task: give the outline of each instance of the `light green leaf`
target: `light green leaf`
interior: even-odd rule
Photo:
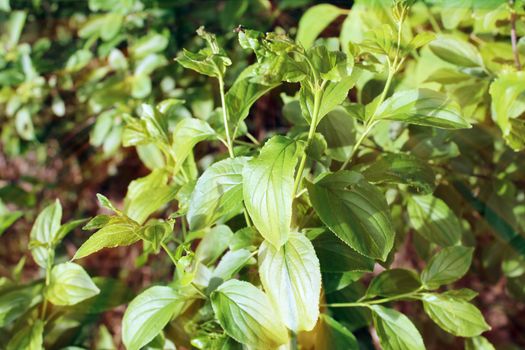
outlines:
[[[98,231],[91,236],[78,250],[73,258],[74,259],[79,259],[94,253],[104,248],[111,248],[121,246],[127,246],[136,242],[141,239],[137,234],[140,228],[140,225],[134,221],[124,216],[112,216],[106,224]]]
[[[225,101],[230,127],[235,129],[241,121],[242,121],[248,116],[250,108],[259,98],[278,85],[277,83],[266,85],[255,82],[252,81],[253,76],[256,75],[257,64],[248,67],[242,72],[228,91],[225,96]]]
[[[483,62],[480,54],[475,46],[465,41],[452,36],[440,35],[430,43],[429,47],[433,53],[443,60],[452,64],[463,67],[483,67]]]
[[[310,331],[316,324],[319,314],[319,301],[321,286],[321,278],[319,262],[312,244],[303,233],[291,233],[287,242],[278,250],[266,241],[259,247],[259,275],[270,300],[280,312],[286,326],[294,332],[303,331]]]
[[[111,39],[116,35],[117,35],[121,28],[123,23],[124,17],[122,14],[114,12],[110,12],[104,15],[104,21],[100,29],[100,35],[102,40],[107,41]]]
[[[43,350],[43,344],[44,320],[35,320],[33,324],[27,325],[18,331],[9,342],[6,347],[6,350]]]
[[[168,323],[179,307],[181,307],[184,301],[178,293],[170,287],[160,286],[154,286],[144,291],[132,300],[125,312],[122,323],[122,339],[127,350],[138,350],[155,338],[163,329]]]
[[[31,242],[38,243],[30,250],[36,263],[41,267],[46,268],[47,266],[48,258],[54,248],[53,242],[55,241],[59,230],[62,214],[62,208],[58,199],[54,203],[48,206],[41,211],[34,223],[30,235]]]
[[[215,131],[206,122],[199,119],[191,118],[187,118],[180,121],[175,128],[172,135],[173,141],[172,147],[176,160],[176,168],[174,171],[178,170],[192,151],[193,147],[199,142],[213,138],[215,135]]]
[[[396,268],[394,269],[387,270],[374,277],[367,290],[366,295],[369,299],[378,296],[382,296],[386,297],[408,293],[416,291],[422,286],[418,276],[415,272],[409,270]]]
[[[215,278],[220,279],[221,282],[229,279],[233,276],[243,267],[249,263],[254,260],[250,251],[246,249],[240,249],[233,251],[229,251],[226,253],[224,255],[213,272],[211,282]]]
[[[191,196],[188,209],[187,217],[191,230],[198,230],[210,226],[219,220],[226,221],[230,218],[238,214],[243,208],[242,179],[242,171],[249,158],[245,157],[239,157],[235,158],[229,158],[215,163],[205,170],[197,182]]]
[[[297,34],[297,41],[302,44],[303,47],[307,49],[311,47],[316,39],[327,26],[343,13],[341,9],[335,6],[328,4],[321,4],[309,8],[300,19]]]
[[[446,94],[428,89],[427,88],[417,89],[397,92],[383,102],[378,108],[376,114],[377,119],[401,121],[412,124],[448,129],[470,128],[470,124],[461,117],[461,110],[458,104],[450,99]]]
[[[160,208],[174,198],[178,189],[176,186],[168,184],[169,178],[168,172],[164,169],[156,169],[146,176],[135,180],[129,184],[124,203],[125,204],[124,211],[128,217],[140,224],[144,223],[149,216]]]
[[[462,337],[472,337],[477,336],[485,331],[490,330],[490,326],[485,321],[482,314],[475,306],[464,300],[436,294],[424,294],[422,298],[424,309],[429,317],[444,330],[454,335]]]
[[[195,53],[183,49],[183,52],[175,60],[184,67],[198,72],[201,74],[219,78],[223,78],[227,66],[231,65],[231,61],[225,53],[219,46],[214,34],[206,32],[202,26],[197,30],[197,34],[207,41],[208,47],[201,50]]]
[[[407,317],[398,311],[384,307],[380,305],[373,305],[371,308],[373,312],[373,319],[376,330],[380,340],[381,345],[384,350],[425,350],[425,347],[419,331]]]
[[[15,121],[15,127],[18,133],[22,139],[30,141],[30,140],[34,140],[35,136],[34,130],[34,126],[32,120],[31,114],[28,108],[24,107],[16,112]]]
[[[87,49],[80,49],[72,54],[67,61],[65,67],[66,71],[71,73],[76,72],[80,70],[86,66],[93,57],[93,55],[91,51]]]
[[[233,280],[229,280],[221,285],[218,289],[211,294],[211,300],[213,309],[218,320],[222,327],[229,336],[241,343],[251,347],[265,349],[273,349],[287,342],[288,340],[288,333],[277,312],[266,295],[262,291],[251,284],[243,281]]]
[[[359,253],[372,258],[385,260],[393,245],[395,234],[391,220],[389,208],[383,195],[377,188],[364,180],[363,176],[355,172],[345,171],[326,174],[314,183],[308,183],[307,186],[313,206],[321,219],[338,237]]]
[[[68,262],[60,264],[54,266],[51,271],[51,276],[49,285],[45,288],[45,298],[55,305],[73,305],[92,297],[100,293],[100,291],[83,268],[77,264]]]
[[[416,195],[411,195],[408,199],[408,204],[407,208],[411,224],[414,229],[427,240],[444,247],[455,245],[460,241],[462,235],[460,222],[458,218],[447,205],[444,201],[432,195],[426,195],[422,196]]]
[[[481,336],[476,336],[478,337],[466,338],[465,341],[465,350],[496,350],[495,348],[485,337]]]
[[[217,225],[205,233],[205,234],[195,251],[195,260],[204,264],[209,265],[215,263],[217,259],[221,256],[228,247],[228,246],[233,234],[229,226],[223,225]]]
[[[318,121],[320,121],[331,111],[346,100],[349,91],[355,84],[357,76],[356,73],[343,78],[337,82],[328,82],[323,92],[320,103]],[[301,85],[300,98],[301,110],[303,111],[303,115],[310,124],[314,108],[314,92],[305,85]]]
[[[319,329],[316,334],[315,349],[335,349],[358,350],[359,348],[356,338],[345,326],[326,314],[321,314],[320,317]]]
[[[512,121],[524,112],[525,90],[525,85],[523,82],[525,79],[525,72],[514,72],[508,71],[501,74],[491,85],[489,91],[492,98],[492,118],[497,123],[510,146],[515,150],[521,150],[524,146],[519,142],[512,142],[513,138],[513,129]],[[520,134],[523,135],[523,127]]]
[[[427,194],[432,192],[435,187],[435,176],[433,170],[427,163],[420,159],[411,155],[402,153],[396,154],[387,154],[374,161],[371,165],[363,171],[364,177],[369,181],[376,184],[392,183],[399,184],[405,184],[422,194]]]
[[[469,268],[472,260],[473,248],[461,246],[453,246],[442,249],[438,254],[433,256],[425,268],[422,272],[421,277],[422,281],[427,288],[435,289],[442,285],[452,283],[465,275]]]
[[[6,32],[6,39],[5,46],[8,50],[14,47],[18,42],[24,26],[27,16],[26,12],[22,11],[13,11],[10,15],[6,27],[5,26]]]
[[[0,327],[6,327],[25,313],[32,307],[41,301],[42,284],[18,287],[11,291],[0,295]]]
[[[312,242],[320,262],[322,272],[340,272],[355,271],[372,272],[374,265],[374,260],[373,260],[358,253],[329,231],[315,238]]]
[[[254,224],[263,237],[276,247],[280,247],[287,241],[291,226],[294,177],[294,170],[302,147],[295,140],[282,136],[273,136],[263,147],[258,157],[248,162],[243,171],[243,194],[245,205]]]
[[[168,45],[168,38],[164,35],[155,32],[151,32],[144,36],[139,39],[130,47],[130,51],[134,58],[138,59],[139,58],[145,57],[152,53],[163,51]]]

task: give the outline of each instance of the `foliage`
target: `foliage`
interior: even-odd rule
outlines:
[[[522,301],[525,271],[523,159],[519,151],[525,148],[525,77],[520,69],[525,53],[515,34],[525,34],[525,27],[515,19],[525,17],[524,3],[466,2],[456,9],[447,2],[356,1],[350,11],[326,4],[311,7],[300,20],[296,41],[279,29],[265,33],[240,26],[236,30],[239,46],[255,58],[250,65],[227,50],[220,38],[200,27],[197,31],[199,47],[180,51],[175,60],[186,72],[206,92],[216,89],[218,105],[209,102],[202,110],[187,105],[198,103],[183,92],[153,99],[152,73],[168,63],[163,54],[169,35],[153,31],[140,38],[128,37],[129,62],[116,47],[121,26],[142,11],[132,4],[112,12],[105,2],[90,1],[91,10],[108,11],[87,21],[78,34],[90,43],[67,59],[66,74],[78,72],[92,60],[90,45],[102,39],[111,68],[104,67],[83,98],[98,117],[91,139],[101,146],[118,126],[118,143],[136,149],[151,173],[130,183],[122,206],[100,194],[98,200],[104,211],[85,224],[84,229],[96,231],[78,248],[72,262],[55,261],[56,248],[68,233],[83,220],[61,224],[62,210],[59,201],[44,208],[34,222],[29,247],[36,263],[45,271],[46,278],[24,286],[15,276],[0,287],[0,324],[10,336],[7,348],[40,348],[50,333],[61,325],[61,319],[80,312],[82,304],[104,295],[103,283],[96,283],[79,264],[80,260],[103,249],[142,243],[143,256],[166,256],[174,266],[173,279],[147,288],[129,302],[122,320],[122,340],[127,349],[180,347],[204,349],[350,348],[373,346],[366,327],[373,326],[383,349],[423,349],[434,341],[421,331],[428,322],[453,336],[464,338],[466,349],[493,348],[482,334],[492,329],[476,305],[477,291],[454,284],[470,272],[473,259],[480,259],[484,269],[496,265],[509,280],[509,293]],[[250,133],[250,109],[265,95],[283,91],[283,114],[291,127],[272,131],[262,143]],[[36,72],[31,76],[29,55],[17,43],[24,14],[13,11],[4,47],[16,50],[26,84],[44,84]],[[32,100],[23,100],[12,114],[20,137],[28,140],[34,137],[29,121]],[[417,269],[400,266],[398,253],[409,249],[422,262]],[[338,38],[316,38],[338,17],[345,16]],[[8,107],[19,97],[17,82],[4,89]],[[418,304],[426,316],[416,318],[396,305]],[[208,145],[212,151],[199,159],[199,146]],[[490,231],[493,242],[489,247],[481,243]],[[110,95],[124,93],[128,96],[115,102]],[[106,77],[110,69],[120,73]],[[434,16],[441,16],[442,29]]]

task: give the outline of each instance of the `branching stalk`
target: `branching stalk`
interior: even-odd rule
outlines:
[[[318,121],[320,106],[324,88],[326,80],[317,90],[314,96],[314,106],[309,132],[307,137],[306,146],[301,159],[294,183],[293,194],[292,198],[295,198],[301,181],[305,166],[307,157],[306,150],[310,145],[313,139]]]
[[[223,122],[225,130],[227,146],[229,155],[232,159],[234,156],[232,141],[230,135],[228,121],[228,117],[226,108],[225,97],[224,86],[224,82],[222,77],[218,77],[219,83],[219,85],[221,101],[223,118]]]

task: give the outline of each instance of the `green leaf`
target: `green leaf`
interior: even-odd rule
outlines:
[[[414,229],[427,240],[443,247],[454,245],[459,243],[462,234],[460,222],[458,218],[447,205],[444,201],[431,195],[411,195],[408,199],[408,204],[407,208],[411,224]]]
[[[22,11],[13,11],[10,15],[5,27],[3,28],[7,31],[4,33],[6,36],[6,40],[4,44],[7,50],[12,48],[17,45],[18,42],[24,27],[27,16],[26,12]]]
[[[358,350],[359,348],[356,338],[345,326],[326,314],[321,314],[319,326],[316,336],[315,349],[335,349]]]
[[[411,124],[448,129],[453,129],[468,128],[472,126],[461,117],[461,110],[458,104],[450,99],[447,95],[430,89],[421,88],[419,89],[396,92],[379,106],[376,113],[376,119],[392,120],[405,122]]]
[[[78,264],[68,262],[60,264],[54,266],[51,271],[51,276],[49,284],[45,290],[45,298],[55,305],[73,305],[96,295],[101,291],[98,288],[93,282],[85,270]]]
[[[356,73],[345,77],[337,82],[327,82],[323,91],[320,103],[318,121],[320,121],[331,111],[346,100],[349,91],[355,84],[357,77]],[[305,85],[301,85],[300,98],[301,109],[306,120],[310,123],[312,119],[312,115],[314,110],[314,92]]]
[[[87,221],[89,219],[77,219],[79,220],[74,220],[67,223],[61,226],[56,234],[54,239],[52,243],[54,245],[56,245],[61,242],[66,235],[79,226]]]
[[[104,15],[104,21],[100,29],[100,35],[102,40],[108,41],[117,35],[121,28],[123,23],[124,17],[122,14],[113,12],[111,12]]]
[[[369,181],[376,184],[392,183],[397,184],[405,184],[422,194],[427,194],[433,192],[435,185],[435,176],[432,169],[427,163],[420,159],[408,154],[401,153],[397,154],[387,154],[374,161],[371,165],[363,171],[364,177]]]
[[[517,138],[513,129],[520,130],[519,126],[512,123],[518,116],[524,112],[525,88],[523,82],[525,78],[525,72],[512,72],[508,71],[501,74],[491,85],[489,91],[492,98],[492,118],[498,125],[502,131],[504,137],[509,145],[515,150],[520,150],[524,147],[525,142],[514,142]],[[521,127],[521,133],[516,133],[521,136],[522,141],[525,128]]]
[[[485,337],[481,336],[476,336],[478,337],[466,338],[465,341],[465,350],[496,350],[495,348]]]
[[[374,277],[367,290],[366,295],[369,299],[378,296],[382,296],[386,297],[409,293],[417,290],[422,286],[418,276],[415,272],[409,270],[396,268],[394,269],[387,270]]]
[[[130,47],[130,51],[134,58],[138,59],[139,58],[145,57],[152,53],[163,51],[167,46],[169,41],[166,36],[155,32],[151,32],[147,35],[142,37],[135,41]]]
[[[326,232],[315,238],[312,242],[320,262],[322,272],[342,272],[353,271],[372,272],[374,265],[374,260],[373,260],[358,253],[330,232]]]
[[[186,68],[194,70],[202,74],[218,78],[224,76],[227,66],[231,65],[231,60],[226,55],[224,51],[218,45],[215,35],[204,31],[204,27],[200,27],[197,31],[198,35],[205,39],[207,42],[209,47],[202,49],[198,52],[194,53],[183,49],[183,51],[176,59],[177,62]]]
[[[254,224],[263,237],[276,247],[280,247],[287,241],[291,226],[294,177],[294,169],[302,148],[295,140],[282,136],[273,136],[263,147],[258,157],[248,162],[243,171],[243,194],[245,205]]]
[[[467,272],[471,264],[473,251],[473,248],[461,246],[453,246],[442,249],[438,254],[434,255],[422,272],[421,279],[425,286],[431,289],[435,289],[442,285],[451,283],[463,277]]]
[[[424,309],[428,316],[438,325],[444,330],[454,335],[462,337],[472,337],[477,336],[485,331],[490,330],[490,326],[485,321],[482,314],[475,306],[464,300],[436,294],[424,294],[422,298]]]
[[[168,323],[174,314],[182,305],[184,301],[178,293],[170,287],[160,286],[154,286],[146,290],[133,299],[126,310],[122,322],[122,339],[127,350],[138,350],[147,344],[157,336]]]
[[[395,310],[378,305],[372,305],[373,317],[374,325],[380,340],[381,345],[384,350],[424,350],[425,348],[423,341],[419,332],[410,320],[403,314]]]
[[[6,347],[6,350],[43,350],[43,338],[44,326],[45,324],[43,320],[35,320],[33,324],[26,326],[18,331],[9,342]]]
[[[335,6],[328,4],[321,4],[309,8],[300,19],[297,34],[297,41],[302,44],[303,47],[307,49],[311,47],[316,39],[327,26],[343,13],[341,9]]]
[[[220,324],[227,334],[239,342],[251,347],[265,349],[273,349],[287,342],[288,340],[288,333],[285,326],[280,319],[279,315],[267,297],[262,291],[251,284],[246,282],[235,280],[229,280],[221,285],[218,289],[211,294],[211,300],[213,309]]]
[[[78,71],[85,67],[91,60],[94,57],[91,51],[87,49],[80,49],[70,56],[66,63],[65,70],[69,72],[73,73]]]
[[[236,158],[229,158],[215,163],[205,170],[197,182],[191,196],[188,209],[187,217],[191,230],[194,231],[210,226],[219,220],[226,221],[241,212],[243,208],[242,179],[242,172],[249,158],[245,157],[238,157]]]
[[[345,171],[325,174],[314,183],[307,183],[308,192],[314,208],[321,219],[338,237],[359,253],[372,258],[385,260],[393,245],[395,234],[391,220],[389,208],[383,195],[377,188],[364,180],[363,176],[355,172]]]
[[[40,284],[18,287],[11,291],[0,295],[0,327],[4,327],[9,325],[29,310],[33,306],[41,302],[42,285]]]
[[[111,248],[121,246],[127,246],[136,242],[141,239],[137,234],[140,228],[140,225],[134,221],[124,216],[112,216],[109,220],[101,229],[93,234],[78,250],[73,258],[74,259],[79,259],[94,253],[104,248]]]
[[[278,85],[277,83],[266,85],[251,81],[256,74],[257,65],[251,65],[242,72],[228,91],[225,96],[225,102],[227,110],[227,114],[229,121],[230,128],[236,128],[240,122],[244,120],[248,116],[250,108],[259,98]]]
[[[204,264],[209,265],[215,263],[217,259],[221,256],[228,247],[228,245],[231,240],[233,233],[228,225],[217,225],[205,233],[205,234],[195,251],[195,260]]]
[[[319,315],[319,300],[321,288],[321,276],[319,262],[312,244],[303,233],[291,233],[287,242],[278,250],[266,241],[259,247],[259,275],[270,300],[276,307],[282,315],[285,325],[294,332],[312,330],[316,323]]]
[[[350,156],[353,146],[356,140],[356,123],[354,118],[342,107],[338,106],[328,113],[319,123],[316,129],[319,133],[323,135],[327,144],[328,150],[326,151],[327,155],[338,161],[344,161]]]
[[[8,228],[21,217],[23,216],[23,212],[21,211],[10,211],[2,201],[0,198],[0,236],[4,233],[7,228]]]
[[[466,41],[461,40],[451,36],[440,35],[430,43],[429,47],[434,54],[443,60],[452,64],[463,67],[481,67],[484,65],[480,54],[476,47]]]
[[[15,126],[18,133],[22,139],[29,141],[34,140],[35,136],[34,128],[32,119],[31,114],[28,108],[24,107],[19,110],[16,114],[15,119]]]
[[[178,188],[173,185],[168,184],[169,179],[169,175],[167,171],[163,169],[156,169],[146,176],[133,181],[129,184],[127,193],[124,202],[125,206],[124,211],[128,217],[140,224],[144,223],[149,216],[175,197]]]
[[[173,142],[172,147],[176,162],[176,169],[173,171],[178,171],[186,159],[192,151],[193,147],[200,142],[215,137],[215,131],[206,122],[199,119],[191,118],[187,118],[180,121],[175,128],[172,136]]]
[[[48,266],[48,259],[50,254],[50,250],[54,249],[53,243],[56,238],[60,228],[60,224],[62,216],[62,208],[58,199],[54,203],[48,206],[41,211],[34,223],[30,235],[30,241],[38,244],[35,247],[31,248],[31,252],[35,261],[40,267],[45,268]]]

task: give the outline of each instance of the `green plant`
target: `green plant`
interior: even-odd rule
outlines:
[[[186,112],[187,101],[173,96],[156,104],[142,104],[139,110],[129,109],[117,115],[123,120],[122,145],[147,150],[142,158],[152,172],[129,183],[122,210],[100,193],[97,198],[105,213],[92,218],[83,228],[96,231],[76,250],[75,261],[107,248],[143,243],[142,265],[151,256],[167,256],[175,268],[173,278],[145,289],[130,302],[122,319],[122,340],[127,349],[187,347],[202,349],[282,348],[299,349],[359,349],[373,342],[366,328],[373,325],[383,349],[424,349],[432,340],[420,334],[421,316],[415,323],[395,306],[418,304],[432,323],[453,336],[463,338],[466,349],[493,349],[483,333],[491,329],[474,302],[478,291],[453,285],[467,274],[475,257],[481,261],[476,268],[498,265],[509,281],[509,292],[520,300],[524,294],[522,283],[525,273],[523,229],[524,198],[518,150],[523,149],[524,81],[521,70],[523,55],[515,34],[525,31],[515,20],[524,13],[522,2],[480,6],[471,1],[463,8],[452,8],[445,2],[430,6],[424,2],[398,1],[388,2],[357,1],[350,12],[327,4],[312,7],[301,19],[295,42],[281,31],[264,33],[239,26],[236,30],[241,48],[254,52],[256,62],[237,73],[236,65],[214,35],[199,27],[197,34],[205,46],[197,51],[183,50],[176,59],[179,65],[210,78],[202,81],[217,90],[219,106],[195,117]],[[54,269],[82,269],[73,262],[53,266],[54,248],[63,236],[56,204],[45,209],[34,225],[39,233],[45,216],[55,217],[49,234],[35,234],[31,245],[35,259],[49,274],[36,292],[40,309],[27,301],[29,328],[14,328],[12,342],[34,338],[35,348],[41,347],[44,321],[53,320],[46,304],[63,313],[64,295],[52,282]],[[291,126],[285,133],[275,131],[262,143],[249,133],[249,110],[261,97],[284,86],[295,95],[282,94],[284,117]],[[346,15],[339,38],[316,38],[339,15]],[[395,254],[409,251],[420,264],[400,264]],[[84,272],[81,284],[93,295],[98,289]],[[472,12],[488,16],[482,27],[467,16]],[[488,233],[498,239],[487,248],[477,241]],[[200,159],[197,145],[206,142],[208,154]],[[462,30],[474,28],[469,42]],[[441,14],[443,29],[433,17]],[[477,36],[476,30],[484,32],[484,40]],[[494,52],[505,48],[503,58]]]

